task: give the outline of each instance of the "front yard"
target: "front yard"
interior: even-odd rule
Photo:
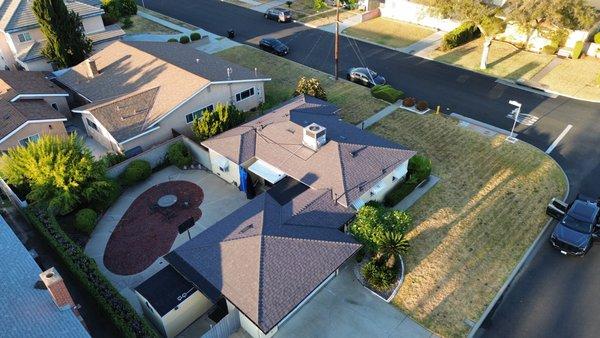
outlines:
[[[465,336],[470,328],[464,320],[477,321],[507,277],[546,222],[545,205],[553,196],[562,197],[567,187],[564,176],[555,162],[539,150],[525,143],[507,144],[501,136],[490,138],[462,128],[454,120],[434,115],[421,116],[399,110],[376,124],[371,131],[415,150],[431,159],[435,174],[441,178],[440,182],[408,211],[415,219],[407,235],[411,242],[411,249],[405,257],[406,269],[405,281],[394,301],[400,308],[432,330],[444,336]]]
[[[343,33],[350,36],[367,40],[376,43],[389,46],[395,48],[403,48],[419,41],[434,33],[435,30],[420,26],[398,21],[383,18],[379,17],[359,24],[355,26],[345,29]]]
[[[293,92],[298,80],[301,76],[318,78],[326,92],[329,101],[341,108],[341,116],[348,122],[356,124],[371,116],[388,105],[385,102],[372,97],[369,89],[344,80],[334,81],[332,76],[289,60],[262,51],[248,46],[237,46],[215,54],[237,64],[253,69],[257,67],[259,72],[273,79],[265,84],[266,101],[264,109],[268,109],[292,97]]]
[[[587,58],[576,60],[570,59],[566,59],[552,71],[540,80],[540,83],[554,91],[583,99],[596,101],[600,100],[600,67],[600,59],[596,58],[586,57]]]
[[[518,49],[509,43],[498,41],[494,41],[491,46],[487,69],[481,71],[479,67],[482,53],[483,43],[483,39],[477,39],[455,49],[445,52],[438,50],[433,51],[429,56],[434,60],[458,66],[491,75],[511,79],[515,79],[529,80],[549,63],[555,57],[551,55],[538,54]]]
[[[180,32],[174,30],[144,18],[138,15],[130,16],[132,23],[131,27],[122,29],[128,34],[180,34]]]

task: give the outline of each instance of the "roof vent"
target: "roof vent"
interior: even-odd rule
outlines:
[[[315,123],[312,123],[303,129],[303,137],[302,141],[303,145],[315,151],[316,151],[327,142],[326,137],[326,128]]]
[[[251,224],[245,227],[240,230],[240,234],[241,232],[242,234],[254,228],[254,224]]]

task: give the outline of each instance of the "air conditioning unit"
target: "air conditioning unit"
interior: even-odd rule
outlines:
[[[229,168],[229,162],[227,159],[223,158],[224,159],[219,160],[218,165],[220,171],[223,172],[228,172]]]

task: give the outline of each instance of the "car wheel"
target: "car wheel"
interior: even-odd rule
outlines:
[[[268,19],[268,15],[266,13],[264,16],[265,19]]]

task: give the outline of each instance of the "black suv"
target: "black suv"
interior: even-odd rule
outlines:
[[[550,239],[553,246],[565,255],[582,256],[587,253],[593,244],[593,241],[600,238],[600,227],[599,223],[600,215],[600,209],[598,201],[578,195],[574,201],[569,205],[554,198],[547,208],[547,214],[560,221],[555,227]]]
[[[290,10],[289,9],[279,8],[275,7],[277,8],[272,8],[267,10],[263,16],[267,19],[274,20],[280,22],[288,22],[292,21],[292,14]]]
[[[282,56],[288,55],[289,51],[289,47],[279,40],[274,38],[262,38],[259,43],[259,47],[263,50]]]

